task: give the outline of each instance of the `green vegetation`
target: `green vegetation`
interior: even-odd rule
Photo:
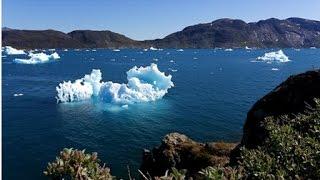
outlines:
[[[279,117],[269,117],[261,124],[267,131],[267,140],[260,146],[253,149],[249,149],[242,147],[238,163],[234,166],[216,167],[207,167],[199,172],[199,176],[194,179],[287,179],[320,179],[320,105],[318,100],[316,100],[318,107],[303,114],[293,115],[287,115]],[[70,177],[73,179],[112,179],[108,169],[99,165],[96,153],[91,154],[84,154],[84,151],[64,149],[54,163],[49,163],[47,169],[44,173],[48,176],[53,178]],[[173,167],[169,174],[168,170],[163,177],[158,177],[152,178],[140,172],[142,177],[147,180],[151,179],[168,180],[180,180],[185,179],[186,170],[179,171]]]
[[[109,168],[105,167],[105,163],[103,166],[98,165],[100,161],[97,156],[97,153],[87,154],[86,155],[85,150],[80,151],[75,149],[67,149],[65,148],[56,159],[55,162],[49,163],[48,164],[47,168],[44,172],[44,174],[52,179],[74,179],[85,180],[89,179],[100,180],[109,180],[114,178],[111,176]]]
[[[200,172],[203,176],[204,179],[284,179],[320,179],[320,106],[316,107],[318,108],[304,114],[295,115],[288,115],[280,117],[270,117],[266,118],[262,125],[267,129],[268,137],[266,141],[260,146],[255,149],[247,149],[244,147],[241,148],[241,156],[238,165],[234,167],[208,167]],[[319,105],[319,101],[316,102]]]

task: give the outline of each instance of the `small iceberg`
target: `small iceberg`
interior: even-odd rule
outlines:
[[[176,50],[179,52],[183,52],[185,50],[181,49]]]
[[[15,94],[12,96],[16,97],[23,96],[25,94],[19,93]]]
[[[279,69],[277,68],[273,68],[270,70],[275,71],[279,71]]]
[[[154,51],[160,50],[151,46],[149,49],[149,50]]]
[[[173,63],[174,63],[174,60],[171,60],[168,62]]]
[[[69,50],[68,49],[64,49],[65,52]]]
[[[194,61],[195,60],[199,59],[197,57],[193,57]]]
[[[48,51],[55,51],[55,49],[53,47],[52,49],[48,49]]]
[[[27,55],[31,58],[27,59],[21,59],[17,58],[13,60],[13,62],[21,64],[37,64],[44,63],[48,62],[52,60],[60,59],[60,58],[59,54],[55,52],[50,55],[48,55],[44,53],[40,52],[42,53],[29,53],[29,55]]]
[[[121,50],[119,49],[113,49],[114,52],[119,52]]]
[[[172,72],[177,72],[179,70],[175,69],[169,68],[167,69],[170,70]]]
[[[278,51],[265,53],[264,56],[261,56],[257,58],[257,60],[261,60],[263,61],[270,62],[270,63],[275,61],[280,62],[288,62],[290,61],[288,57],[289,56],[286,56],[282,50],[280,50]]]
[[[156,58],[152,58],[154,59],[152,60],[157,62],[159,60]]]
[[[92,49],[93,52],[98,51],[96,49]]]
[[[315,47],[310,47],[310,49],[318,49]]]
[[[7,55],[19,55],[26,54],[26,52],[25,51],[16,49],[10,46],[6,46],[5,48],[4,46],[4,50]]]
[[[229,52],[234,50],[230,48],[228,48],[223,51],[228,51]]]
[[[252,48],[250,48],[247,46],[245,46],[245,49],[248,50],[252,50]]]
[[[93,69],[91,73],[84,76],[83,78],[75,80],[74,82],[69,81],[60,83],[56,88],[57,94],[56,98],[58,102],[64,103],[68,102],[72,102],[88,100],[94,97],[96,99],[102,102],[114,104],[125,105],[142,102],[146,102],[153,101],[160,99],[169,92],[167,91],[174,86],[173,82],[171,81],[172,75],[167,75],[163,72],[159,71],[157,65],[152,63],[150,66],[143,67],[139,67],[135,66],[128,71],[127,72],[127,83],[116,83],[111,81],[105,82],[102,81],[102,72],[98,69]]]

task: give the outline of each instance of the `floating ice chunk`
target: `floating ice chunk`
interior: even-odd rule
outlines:
[[[52,49],[48,49],[48,51],[55,51],[55,49],[53,47]]]
[[[64,51],[68,51],[68,49],[64,49]]]
[[[11,55],[15,55],[26,54],[26,52],[25,51],[16,49],[10,46],[6,46],[5,48],[4,46],[4,50],[6,54]]]
[[[173,72],[177,72],[178,70],[170,68],[167,69]]]
[[[197,57],[193,57],[194,61],[195,60],[199,59]]]
[[[296,51],[300,51],[301,50],[297,48],[293,49]]]
[[[98,51],[96,49],[92,49],[93,52]]]
[[[144,51],[148,51],[148,49],[144,49]],[[142,52],[141,53],[142,55]]]
[[[262,56],[258,57],[257,60],[261,60],[263,61],[270,62],[270,63],[274,61],[281,62],[288,62],[290,61],[288,57],[289,56],[286,56],[282,50],[280,50],[278,51],[266,53]]]
[[[156,64],[151,64],[150,66],[144,67],[134,67],[127,72],[127,78],[128,82],[125,84],[115,83],[111,81],[106,82],[102,82],[102,75],[100,70],[92,70],[91,74],[87,75],[83,78],[79,79],[74,82],[69,82],[71,81],[61,83],[56,87],[57,93],[56,97],[58,102],[70,102],[86,100],[90,99],[94,97],[103,102],[110,103],[118,104],[122,104],[122,105],[135,103],[142,102],[154,101],[163,97],[168,91],[168,89],[172,88],[174,85],[171,80],[172,76],[170,75],[166,75],[162,72],[160,72]]]
[[[229,51],[229,52],[234,50],[230,48],[226,48],[228,49],[225,49],[225,51]]]
[[[121,106],[123,108],[128,108],[128,105],[126,104]]]
[[[318,49],[315,47],[310,47],[310,49]]]
[[[179,49],[176,51],[180,52],[185,51],[183,49]]]
[[[248,46],[245,46],[246,51],[247,50],[251,50],[253,48],[249,48]]]
[[[150,47],[149,49],[155,51],[160,49],[154,47]]]
[[[159,60],[156,58],[152,58],[154,59],[152,60],[157,62]]]
[[[119,52],[121,50],[119,49],[113,49],[114,52]]]
[[[29,55],[27,55],[31,58],[27,59],[21,59],[17,58],[13,60],[13,62],[21,64],[36,64],[49,62],[51,60],[55,60],[60,58],[59,54],[55,52],[50,55],[48,55],[44,53],[40,52],[42,53],[29,53]]]
[[[168,61],[171,63],[174,63],[174,61],[172,60]]]
[[[273,68],[270,70],[274,71],[278,71],[280,69],[276,68]]]
[[[25,94],[19,93],[15,94],[12,96],[16,97],[23,96]]]

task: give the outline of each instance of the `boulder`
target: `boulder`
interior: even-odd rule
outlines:
[[[141,171],[146,174],[150,174],[151,177],[164,175],[167,170],[171,170],[172,166],[178,169],[186,169],[188,173],[187,176],[195,177],[197,175],[198,171],[209,166],[216,166],[220,165],[223,166],[229,162],[229,157],[230,151],[237,145],[233,143],[213,142],[215,143],[200,143],[193,140],[189,138],[185,135],[177,133],[170,133],[164,137],[160,146],[153,149],[152,151],[148,150],[144,150],[143,155],[143,161],[141,167]]]

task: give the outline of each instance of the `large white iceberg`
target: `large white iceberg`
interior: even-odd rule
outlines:
[[[55,52],[50,55],[48,55],[44,53],[40,52],[42,53],[29,53],[29,55],[27,55],[31,58],[27,59],[22,59],[18,58],[14,59],[15,64],[16,63],[23,64],[36,64],[49,62],[51,60],[55,60],[60,58],[59,54]]]
[[[10,46],[6,46],[5,48],[4,46],[4,50],[6,54],[11,55],[15,55],[26,54],[25,51],[16,49]]]
[[[282,50],[280,50],[278,51],[265,53],[264,56],[261,56],[256,59],[259,60],[270,62],[274,61],[283,62],[288,62],[290,61],[288,57],[289,56],[286,56]]]
[[[57,94],[56,98],[58,102],[70,102],[87,100],[93,98],[95,98],[101,101],[106,103],[119,104],[129,104],[141,102],[156,101],[154,100],[160,99],[167,93],[170,88],[174,86],[173,82],[171,81],[172,75],[166,75],[158,69],[157,65],[152,63],[150,66],[143,67],[139,67],[135,66],[127,72],[127,78],[128,82],[120,84],[111,81],[105,82],[102,81],[102,72],[98,69],[93,69],[90,75],[85,75],[82,79],[78,79],[73,82],[69,81],[61,83],[56,88]]]

